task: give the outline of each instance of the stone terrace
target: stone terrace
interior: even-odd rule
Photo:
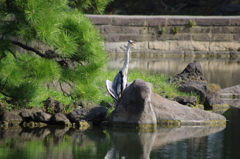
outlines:
[[[199,55],[231,57],[240,56],[240,16],[192,16],[130,16],[108,15],[86,15],[96,27],[104,38],[106,52],[113,53],[123,52],[122,46],[126,45],[127,40],[131,39],[137,42],[137,47],[131,52],[141,55],[145,54],[152,55],[159,55],[176,54],[186,56]]]

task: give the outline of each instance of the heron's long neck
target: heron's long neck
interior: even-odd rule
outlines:
[[[124,64],[122,70],[124,70],[128,71],[129,57],[130,47],[127,47],[126,55]]]

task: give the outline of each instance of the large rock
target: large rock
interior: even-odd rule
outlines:
[[[192,108],[179,104],[178,102],[169,100],[156,94],[151,92],[151,84],[147,82],[137,79],[124,91],[121,97],[117,103],[116,108],[112,113],[110,117],[109,122],[114,126],[132,126],[136,127],[136,126],[145,128],[150,127],[154,127],[156,124],[168,126],[195,125],[201,125],[214,126],[218,125],[222,126],[225,125],[226,119],[221,115],[194,108]]]
[[[34,116],[33,118],[33,112],[32,111],[27,109],[24,109],[20,111],[19,116],[21,116],[24,121],[29,121],[33,120]]]
[[[72,125],[68,118],[62,113],[55,113],[57,114],[53,114],[51,118],[51,122],[54,124],[66,126],[68,126],[68,127]]]
[[[169,79],[169,81],[179,83],[185,83],[185,82],[190,80],[195,81],[206,83],[207,83],[207,82],[204,77],[203,74],[202,68],[199,62],[192,62],[194,63],[189,63],[185,69],[179,74],[178,74],[175,76]]]
[[[105,117],[107,113],[107,109],[105,107],[101,106],[90,106],[92,107],[88,107],[81,109],[77,109],[73,111],[67,115],[68,119],[72,122],[78,122],[82,120],[89,121],[93,122],[93,124],[98,125]]]
[[[227,98],[240,98],[240,85],[238,85],[234,86],[225,88],[220,91],[222,97]]]
[[[225,101],[227,103],[232,107],[234,107],[240,109],[240,85],[235,85],[237,86],[228,87],[221,90],[221,96]]]
[[[63,104],[51,97],[49,97],[45,102],[46,111],[50,113],[62,113],[64,111],[64,107]]]
[[[49,123],[52,116],[51,114],[43,112],[35,112],[33,115],[33,121],[40,122]]]
[[[229,108],[228,104],[227,104],[221,99],[220,92],[221,89],[219,85],[213,83],[209,83],[204,79],[202,68],[199,62],[195,62],[188,64],[188,66],[179,74],[169,79],[169,82],[172,82],[179,86],[180,87],[178,87],[181,92],[189,93],[193,93],[197,94],[200,98],[200,102],[203,104],[205,109],[208,110],[212,110],[216,112],[220,112],[221,113],[225,111]]]
[[[172,100],[176,101],[181,104],[191,106],[195,106],[197,102],[197,98],[194,96],[178,96],[176,97]]]
[[[10,112],[4,112],[0,114],[0,121],[1,121],[8,125],[9,126],[18,125],[22,122],[22,118],[20,116]]]
[[[154,112],[155,112],[158,124],[163,125],[171,125],[175,126],[186,125],[205,125],[209,126],[216,125],[225,125],[226,120],[225,117],[219,114],[208,112],[207,111],[195,108],[187,107],[189,106],[182,105],[177,102],[169,100],[154,93],[153,93],[151,98],[152,100],[151,102],[153,106]]]
[[[125,89],[121,97],[118,101],[116,105],[116,109],[112,112],[110,117],[109,122],[115,124],[113,125],[129,124],[138,126],[155,127],[157,124],[156,117],[152,107],[151,99],[152,89],[152,85],[149,83],[136,79],[130,86]]]

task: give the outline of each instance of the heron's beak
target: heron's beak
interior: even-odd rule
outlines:
[[[134,42],[130,43],[132,46],[136,46],[136,44],[137,43]]]

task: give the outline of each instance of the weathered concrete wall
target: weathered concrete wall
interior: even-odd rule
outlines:
[[[211,16],[207,17],[197,16],[130,16],[108,15],[87,15],[104,38],[106,51],[111,53],[124,52],[121,48],[122,46],[126,45],[126,41],[130,39],[136,41],[138,45],[132,52],[142,56],[143,54],[154,55],[178,54],[186,56],[197,55],[202,55],[202,54],[210,56],[215,55],[227,57],[230,56],[240,56],[240,16]]]

